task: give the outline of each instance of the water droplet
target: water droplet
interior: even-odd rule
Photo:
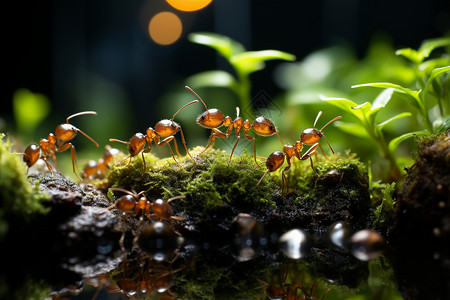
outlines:
[[[329,240],[335,245],[339,247],[346,247],[353,232],[351,225],[348,222],[344,221],[338,221],[329,226],[328,231],[327,230]]]
[[[310,249],[310,239],[308,235],[303,231],[299,229],[292,229],[282,235],[279,239],[280,251],[284,253],[288,257],[294,259],[299,259],[305,256]]]
[[[366,229],[357,232],[351,237],[350,242],[350,248],[353,255],[360,260],[367,261],[375,259],[383,253],[386,245],[385,240],[381,235],[374,231]]]

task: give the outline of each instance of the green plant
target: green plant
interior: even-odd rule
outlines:
[[[251,83],[249,77],[251,73],[261,70],[265,67],[265,61],[278,59],[290,61],[295,60],[295,56],[288,53],[276,50],[246,51],[243,45],[228,37],[213,33],[193,33],[188,36],[190,41],[199,44],[208,46],[214,49],[228,61],[235,71],[237,78],[225,71],[219,70],[208,71],[196,74],[188,78],[188,83],[195,87],[223,87],[228,88],[237,95],[242,108],[251,107]],[[253,118],[253,111],[249,112],[244,112],[248,118]]]
[[[374,87],[392,89],[396,91],[407,95],[406,99],[418,110],[424,126],[430,133],[441,131],[450,126],[450,116],[444,113],[450,110],[450,59],[448,54],[432,59],[426,60],[434,49],[445,46],[450,46],[450,37],[448,38],[441,38],[428,40],[424,41],[418,50],[407,48],[400,49],[396,51],[396,55],[400,55],[410,60],[412,68],[416,77],[416,84],[419,90],[413,90],[394,83],[385,82],[361,84],[352,86],[353,88],[366,87]],[[439,115],[433,123],[430,118],[430,104],[435,100],[439,109]]]
[[[359,137],[370,139],[377,145],[383,156],[389,163],[389,180],[397,181],[402,177],[398,162],[400,158],[395,156],[395,151],[401,142],[415,135],[425,135],[448,128],[450,124],[450,116],[445,114],[449,109],[449,77],[450,66],[441,66],[445,63],[450,63],[447,55],[424,62],[432,50],[438,47],[450,44],[450,39],[443,38],[424,42],[418,51],[407,49],[398,50],[395,54],[407,57],[414,63],[411,67],[417,75],[416,84],[422,88],[417,91],[392,83],[384,82],[355,85],[351,88],[367,87],[365,86],[385,88],[372,103],[368,102],[359,105],[353,101],[345,98],[336,98],[321,96],[322,100],[334,105],[351,114],[357,119],[358,123],[344,122],[335,122],[335,126],[346,132]],[[376,117],[380,110],[384,109],[392,97],[394,91],[402,93],[407,95],[406,99],[419,111],[425,130],[418,130],[406,133],[387,141],[383,133],[383,128],[392,122],[401,118],[412,116],[412,112],[401,112],[381,122],[376,122]],[[430,103],[436,99],[440,114],[432,124],[429,109]]]

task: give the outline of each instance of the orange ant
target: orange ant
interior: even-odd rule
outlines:
[[[148,128],[145,135],[141,133],[137,133],[132,136],[128,142],[116,139],[108,139],[112,142],[119,142],[124,144],[128,144],[129,156],[130,160],[127,166],[131,163],[131,158],[142,152],[142,157],[145,171],[146,167],[146,162],[144,157],[144,153],[152,152],[152,141],[158,146],[162,146],[167,145],[174,160],[180,167],[182,167],[176,160],[169,142],[173,140],[177,154],[182,157],[178,150],[178,146],[174,136],[179,130],[187,154],[192,158],[192,157],[188,150],[183,132],[180,125],[173,121],[175,116],[186,107],[190,105],[198,102],[198,100],[194,100],[180,108],[173,116],[171,120],[166,119],[159,121],[155,126],[155,130],[151,127]],[[147,149],[143,150],[146,144],[149,145]],[[160,142],[160,137],[166,138]]]
[[[236,147],[241,137],[240,130],[243,129],[244,137],[248,140],[254,142],[254,158],[256,163],[256,138],[248,135],[249,130],[253,128],[256,133],[261,136],[269,136],[276,134],[283,146],[282,139],[278,133],[275,126],[271,120],[262,116],[259,117],[252,123],[248,120],[243,121],[242,117],[239,116],[239,108],[236,106],[237,116],[233,121],[229,115],[225,117],[221,111],[215,108],[208,109],[204,101],[200,98],[198,94],[186,85],[185,88],[191,91],[203,104],[206,110],[206,111],[201,114],[197,117],[196,122],[201,126],[211,130],[211,134],[207,146],[200,154],[206,151],[210,146],[214,147],[215,138],[226,138],[230,136],[233,129],[235,129],[235,135],[237,140],[231,152],[229,163],[230,162]],[[223,125],[228,127],[226,134],[217,129]]]
[[[297,159],[302,160],[310,159],[312,169],[319,178],[320,176],[316,171],[313,165],[311,155],[316,153],[316,149],[319,145],[318,143],[314,144],[303,156],[300,156],[303,146],[300,141],[297,141],[295,146],[289,145],[284,145],[283,152],[277,151],[274,152],[269,155],[266,161],[262,162],[255,167],[255,169],[265,162],[267,170],[260,179],[257,184],[257,186],[261,183],[263,179],[268,173],[273,172],[280,168],[284,164],[285,157],[288,164],[282,171],[282,193],[284,193],[285,187],[287,193],[288,187],[288,181],[284,173],[291,168],[291,159],[296,157]]]
[[[90,160],[86,166],[84,168],[82,172],[84,178],[101,178],[106,172],[109,168],[109,163],[113,161],[114,156],[118,154],[119,150],[115,148],[111,148],[108,144],[105,147],[106,150],[103,156],[103,158],[101,158],[97,161],[93,160]]]
[[[55,152],[62,152],[71,147],[71,154],[73,169],[73,171],[77,177],[81,180],[79,176],[75,171],[75,167],[80,172],[76,163],[76,153],[75,146],[70,141],[80,132],[96,145],[98,147],[98,143],[82,131],[69,123],[69,120],[77,116],[90,114],[91,115],[97,115],[97,113],[93,111],[87,111],[74,114],[65,119],[67,123],[58,125],[55,130],[55,133],[50,133],[46,139],[41,139],[39,146],[34,144],[31,145],[26,148],[24,153],[17,153],[20,155],[24,155],[23,160],[27,165],[29,167],[33,166],[39,158],[43,159],[53,176],[53,170],[47,160],[50,156],[54,160],[56,169],[57,162],[56,161]]]
[[[133,216],[136,216],[141,213],[145,216],[147,216],[151,219],[159,218],[160,219],[169,219],[181,221],[185,219],[173,215],[173,210],[170,204],[173,201],[179,199],[186,198],[186,196],[182,195],[170,198],[169,200],[157,199],[152,203],[148,200],[143,191],[138,193],[134,190],[130,191],[120,188],[109,188],[113,191],[118,191],[126,194],[117,199],[115,203],[106,209],[111,209],[116,208],[124,212],[129,213],[134,212]],[[150,214],[151,210],[153,211],[153,214]]]
[[[308,128],[303,131],[300,138],[302,143],[305,145],[313,145],[319,142],[322,137],[324,137],[332,152],[334,155],[334,151],[331,146],[329,142],[325,136],[322,132],[323,129],[331,123],[341,118],[341,116],[338,116],[331,120],[327,123],[319,130],[316,129],[315,126],[318,120],[322,113],[322,111],[319,111],[314,123],[313,128]],[[327,158],[323,149],[319,144],[320,149],[326,158]]]

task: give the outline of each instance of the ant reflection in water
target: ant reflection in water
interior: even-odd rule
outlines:
[[[263,299],[278,300],[302,300],[319,299],[323,300],[326,296],[330,289],[331,288],[326,289],[322,296],[315,295],[318,288],[317,284],[317,280],[315,280],[310,288],[306,288],[304,284],[300,283],[305,279],[298,280],[298,276],[296,276],[291,273],[291,275],[288,282],[287,282],[289,270],[289,264],[285,263],[281,263],[282,280],[277,284],[273,284],[257,279],[263,285],[258,288],[264,288],[264,292]]]

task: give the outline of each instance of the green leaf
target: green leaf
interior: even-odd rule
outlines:
[[[445,66],[447,67],[437,68],[432,71],[430,76],[428,80],[425,88],[423,92],[424,98],[426,97],[429,91],[433,81],[439,76],[445,73],[450,71],[450,66]]]
[[[407,58],[416,64],[422,63],[425,58],[429,57],[430,53],[435,49],[441,47],[450,45],[450,38],[446,37],[444,38],[440,38],[432,39],[424,41],[420,47],[417,51],[413,49],[409,48],[405,48],[397,50],[394,54],[403,56]]]
[[[224,71],[218,70],[213,70],[211,71],[202,72],[191,76],[187,79],[188,84],[197,87],[195,88],[210,87],[219,87],[228,88],[236,92],[238,88],[238,83],[234,77],[229,73]]]
[[[441,132],[445,131],[450,128],[450,115],[444,115],[446,116],[441,117],[443,116],[438,117],[433,123],[433,131],[436,132]]]
[[[369,139],[371,138],[364,126],[358,123],[352,123],[339,121],[335,121],[334,124],[337,127],[341,130],[352,135],[354,135],[360,137]]]
[[[364,122],[365,118],[363,111],[359,109],[353,109],[358,107],[358,104],[348,99],[344,98],[331,98],[321,95],[320,97],[322,101],[325,101],[342,109],[343,110],[352,114],[356,117],[362,122]]]
[[[401,113],[377,125],[377,127],[381,130],[383,127],[391,122],[401,118],[408,117],[412,115],[412,114],[408,112],[403,112],[405,113]]]
[[[404,93],[411,96],[412,97],[414,101],[410,102],[417,108],[421,111],[422,111],[422,103],[419,96],[420,90],[418,91],[414,91],[396,84],[385,82],[381,82],[379,83],[369,83],[365,84],[353,85],[352,88],[367,87],[387,88],[391,88],[399,92]]]
[[[297,58],[294,55],[286,52],[275,50],[263,50],[259,51],[248,51],[235,54],[231,58],[231,63],[236,69],[245,74],[249,74],[256,71],[261,70],[264,66],[264,61],[273,60],[277,59],[289,61],[293,61]]]
[[[393,139],[390,141],[388,146],[390,154],[391,152],[393,155],[396,149],[402,141],[403,141],[417,135],[427,135],[431,134],[427,131],[415,131],[417,132],[412,132],[404,134],[398,137]]]
[[[395,52],[396,55],[405,57],[406,58],[413,62],[413,63],[418,64],[422,62],[423,58],[418,51],[415,50],[410,48],[402,48],[404,49],[400,49]]]
[[[450,44],[450,37],[442,37],[444,38],[439,38],[427,40],[424,41],[418,50],[419,54],[424,58],[427,58],[433,50],[440,47],[449,46]]]
[[[376,115],[380,109],[384,108],[390,100],[395,89],[389,88],[384,90],[377,96],[372,105],[371,110],[367,113],[367,117],[370,119],[370,123],[374,125]]]
[[[35,130],[39,123],[43,121],[48,115],[50,111],[50,101],[45,95],[37,93],[33,93],[27,89],[18,89],[13,95],[13,108],[14,114],[18,129],[18,131],[22,134],[30,133]]]
[[[197,33],[192,33],[188,35],[188,38],[191,42],[203,45],[208,46],[214,49],[218,52],[228,60],[230,60],[232,56],[245,51],[245,49],[243,45],[230,38],[226,36],[214,33],[202,32]]]

